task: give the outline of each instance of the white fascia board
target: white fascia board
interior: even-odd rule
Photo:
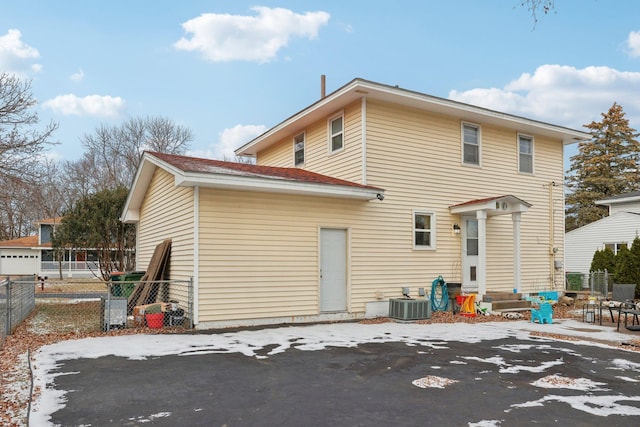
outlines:
[[[202,174],[196,173],[182,173],[175,176],[175,186],[190,187],[196,186],[241,191],[253,191],[328,197],[345,198],[363,200],[372,200],[377,198],[378,194],[384,195],[383,191],[379,190],[346,186],[291,181],[258,177]]]
[[[620,198],[612,199],[607,199],[597,200],[594,202],[595,204],[608,206],[616,204],[627,203],[632,202],[636,202],[640,201],[640,196],[633,196],[629,197]]]

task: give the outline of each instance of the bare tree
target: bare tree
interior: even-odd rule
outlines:
[[[6,73],[0,73],[0,177],[4,182],[11,181],[23,181],[37,177],[40,170],[37,166],[41,154],[46,147],[51,144],[50,138],[59,125],[53,122],[40,131],[35,128],[39,121],[37,113],[31,110],[37,103],[31,93],[31,82],[22,80],[14,75]]]
[[[22,80],[13,74],[0,73],[0,239],[5,240],[26,236],[33,232],[32,225],[38,214],[38,206],[34,201],[34,190],[45,172],[41,166],[42,154],[51,143],[51,136],[58,126],[53,122],[41,129],[37,129],[39,119],[33,108],[37,103],[31,92],[31,82]]]
[[[85,176],[80,182],[84,185],[79,191],[83,196],[92,193],[121,186],[129,187],[139,164],[142,152],[146,150],[175,154],[182,154],[188,148],[188,144],[193,140],[193,134],[189,129],[176,124],[169,119],[161,117],[131,118],[119,126],[109,126],[101,125],[91,134],[86,134],[82,137],[81,141],[86,150],[81,159],[65,166],[76,177]]]
[[[538,16],[541,14],[546,15],[555,9],[555,0],[521,0],[520,6],[527,8],[531,15],[534,21],[534,28],[538,21]]]

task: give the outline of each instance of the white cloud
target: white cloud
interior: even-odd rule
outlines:
[[[267,130],[266,126],[262,125],[237,125],[233,127],[225,129],[219,133],[219,141],[211,146],[209,150],[196,150],[190,151],[186,154],[192,156],[222,160],[232,161],[236,158],[234,150],[241,146]]]
[[[78,82],[83,80],[84,76],[84,73],[82,69],[79,70],[79,71],[75,73],[70,76],[70,80]]]
[[[64,115],[90,116],[99,117],[113,117],[117,116],[124,110],[125,102],[121,97],[117,97],[94,95],[79,97],[73,94],[67,94],[58,96],[43,103],[43,106],[52,110],[56,113]]]
[[[253,61],[264,63],[274,59],[281,48],[286,47],[292,37],[304,37],[312,39],[317,37],[319,29],[329,21],[330,15],[321,11],[298,14],[290,10],[282,8],[254,7],[250,10],[257,12],[257,16],[249,16],[207,13],[182,23],[183,30],[192,37],[183,37],[173,45],[177,50],[196,51],[201,52],[206,59],[215,62],[221,62],[238,60]]]
[[[569,66],[553,65],[544,65],[537,68],[533,74],[525,73],[502,88],[478,88],[460,92],[453,90],[448,94],[450,99],[570,127],[578,129],[593,120],[601,120],[600,114],[607,111],[615,101],[622,106],[632,124],[637,129],[640,125],[640,98],[636,97],[640,90],[640,72],[626,72],[603,66],[592,66],[581,69]]]
[[[34,62],[40,55],[37,49],[28,45],[21,40],[22,35],[20,31],[16,29],[9,29],[6,35],[0,36],[0,69],[11,73],[20,74],[24,74],[29,71],[38,72],[42,69],[41,65]]]
[[[640,31],[633,31],[629,33],[627,41],[627,46],[629,50],[629,55],[634,58],[640,57]]]

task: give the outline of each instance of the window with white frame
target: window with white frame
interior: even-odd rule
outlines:
[[[435,214],[432,212],[418,211],[414,211],[413,216],[414,217],[413,224],[414,246],[415,249],[435,249]]]
[[[304,164],[305,160],[305,134],[304,132],[294,137],[294,162],[295,166],[299,166]]]
[[[621,248],[624,247],[628,247],[628,246],[627,242],[617,242],[613,243],[606,243],[604,244],[605,248],[611,249],[615,255],[617,255]]]
[[[524,173],[533,173],[534,151],[534,142],[532,137],[524,135],[518,134],[518,147],[519,157],[518,161],[519,167],[519,172]]]
[[[344,140],[344,127],[343,118],[342,114],[333,118],[329,122],[330,144],[330,151],[333,152],[341,150],[343,148]]]
[[[481,146],[481,141],[480,126],[468,123],[462,123],[462,160],[464,164],[480,166]]]

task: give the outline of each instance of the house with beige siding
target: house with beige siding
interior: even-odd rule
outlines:
[[[563,147],[590,136],[583,132],[357,78],[281,122],[236,150],[237,155],[255,157],[256,165],[241,164],[155,153],[144,154],[121,219],[137,224],[137,269],[147,265],[157,244],[171,238],[170,279],[193,279],[195,288],[194,323],[199,327],[358,319],[374,313],[391,298],[402,297],[401,288],[408,288],[415,298],[420,287],[430,291],[433,280],[442,275],[447,282],[461,282],[463,291],[483,295],[490,291],[531,292],[564,288]]]

